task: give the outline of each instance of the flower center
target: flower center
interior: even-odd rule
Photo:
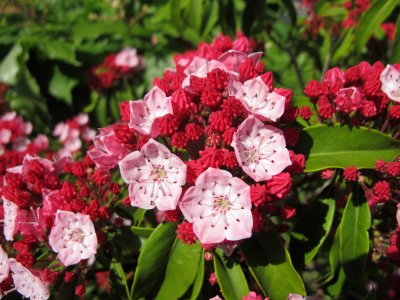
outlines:
[[[166,171],[164,167],[163,166],[159,166],[154,169],[154,174],[157,179],[161,179],[165,177],[166,175]]]
[[[260,158],[260,156],[258,151],[254,146],[249,148],[248,148],[243,152],[245,153],[245,157],[246,161],[250,162],[251,163],[258,163]]]
[[[218,196],[214,198],[214,209],[218,211],[218,213],[220,213],[224,214],[231,208],[232,204],[229,199],[225,196]]]
[[[86,235],[80,228],[76,228],[72,233],[68,234],[68,237],[70,241],[73,241],[78,243],[82,243],[83,240]]]

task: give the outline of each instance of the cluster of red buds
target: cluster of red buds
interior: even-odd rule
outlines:
[[[130,77],[134,74],[140,71],[144,68],[144,63],[142,58],[137,52],[136,48],[126,48],[116,53],[107,55],[99,66],[94,67],[89,70],[89,87],[94,90],[98,90],[99,91],[109,89],[116,85],[118,81],[122,78]]]

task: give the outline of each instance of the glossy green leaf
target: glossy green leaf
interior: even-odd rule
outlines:
[[[232,300],[241,299],[245,296],[249,294],[249,290],[246,279],[244,275],[241,267],[239,263],[235,261],[232,257],[226,257],[224,253],[221,249],[217,249],[214,256],[214,267],[217,277],[220,288],[222,293],[225,300]]]
[[[121,264],[117,260],[113,259],[110,265],[110,278],[109,283],[110,281],[111,292],[114,297],[118,297],[120,299],[131,299],[131,297],[127,283],[126,276]]]
[[[186,244],[183,244],[181,240],[176,240],[175,244],[170,254],[164,279],[155,299],[158,300],[162,300],[179,299],[186,293],[193,284],[198,273],[198,269],[203,252],[199,243],[190,245]]]
[[[241,249],[251,273],[262,290],[266,294],[273,300],[286,300],[289,293],[294,293],[306,296],[304,284],[301,278],[294,268],[288,251],[283,246],[277,232],[273,228],[267,233],[260,233],[247,240],[241,245]]]
[[[131,226],[131,231],[136,235],[143,238],[147,238],[154,232],[154,228],[144,227],[135,226]]]
[[[7,84],[12,85],[16,84],[21,67],[21,63],[19,59],[19,58],[23,53],[24,51],[21,45],[17,43],[13,47],[8,53],[6,57],[3,60],[0,65],[0,82],[6,83]]]
[[[45,55],[51,59],[63,61],[64,62],[75,66],[79,66],[82,64],[75,58],[75,47],[70,43],[61,41],[53,40],[42,40],[38,45],[41,50]]]
[[[197,300],[199,296],[202,289],[204,278],[205,266],[204,253],[204,249],[202,250],[200,262],[198,268],[198,273],[197,273],[195,281],[192,288],[192,291],[190,299],[193,300]]]
[[[132,299],[138,299],[147,295],[154,287],[163,274],[168,262],[168,256],[173,246],[176,237],[177,223],[163,223],[158,226],[145,243],[140,254],[138,261],[138,265],[135,272],[134,281],[131,290],[131,295]]]
[[[357,50],[361,51],[375,31],[380,25],[392,12],[400,3],[399,0],[386,0],[384,1],[380,0],[376,0],[367,11],[363,13],[358,25],[355,36],[355,43]]]
[[[358,281],[365,275],[365,266],[370,247],[370,240],[368,231],[371,226],[371,215],[369,207],[365,199],[357,199],[354,193],[353,198],[351,195],[349,198],[343,213],[342,220],[340,225],[342,229],[339,236],[340,240],[340,261],[348,278]]]
[[[393,42],[392,53],[391,57],[390,58],[391,63],[399,63],[400,61],[400,13],[399,15],[396,22],[395,31],[395,38]]]
[[[78,84],[78,80],[69,77],[61,72],[58,66],[54,66],[53,71],[53,75],[50,81],[49,86],[49,91],[51,95],[66,102],[67,104],[72,105],[72,89]]]
[[[308,157],[306,164],[306,172],[312,172],[330,168],[345,168],[353,165],[359,169],[368,168],[373,168],[376,160],[381,159],[387,161],[391,161],[400,155],[400,142],[376,130],[363,127],[355,128],[357,127],[341,126],[337,124],[333,126],[323,125],[319,125],[307,127],[302,130],[299,141],[295,149],[295,153],[302,153]]]
[[[291,233],[292,237],[290,243],[290,252],[296,254],[296,257],[303,256],[303,263],[306,265],[311,262],[328,235],[332,225],[335,211],[335,200],[331,199],[319,199],[321,200],[316,200],[311,204],[300,218]]]

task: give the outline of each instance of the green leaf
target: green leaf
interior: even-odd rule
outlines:
[[[365,199],[356,199],[355,194],[349,197],[348,201],[344,210],[340,226],[343,230],[340,231],[340,261],[348,278],[352,279],[354,281],[358,281],[365,276],[365,266],[370,247],[370,240],[368,231],[371,226],[371,215],[369,207]]]
[[[355,128],[357,127],[341,126],[337,124],[333,126],[323,125],[319,125],[307,127],[302,130],[299,141],[295,149],[295,153],[302,153],[308,157],[306,164],[306,172],[312,172],[330,168],[345,168],[350,166],[354,166],[359,169],[368,168],[373,168],[376,160],[381,159],[387,161],[391,161],[400,155],[400,142],[384,134],[379,131],[364,127]]]
[[[75,58],[75,52],[76,50],[73,44],[66,42],[54,40],[51,41],[49,40],[47,41],[42,41],[38,44],[40,49],[43,53],[45,55],[49,58],[55,60],[59,60],[72,65],[76,66],[80,66],[82,64]]]
[[[112,294],[114,297],[118,297],[120,299],[131,299],[131,297],[127,283],[126,276],[121,264],[117,260],[113,259],[110,265],[110,281],[109,279]]]
[[[336,46],[332,56],[332,64],[336,64],[338,60],[346,57],[349,55],[351,47],[355,46],[354,45],[354,39],[355,37],[354,32],[354,28],[350,28],[343,33],[341,38],[337,44],[336,42]]]
[[[192,291],[190,299],[193,300],[197,300],[199,296],[203,285],[204,275],[205,262],[204,259],[204,249],[203,249],[198,269],[198,273],[197,273],[195,281],[193,285]]]
[[[131,290],[131,295],[132,299],[138,299],[147,295],[147,293],[151,291],[164,272],[168,262],[168,256],[175,240],[177,227],[176,223],[163,223],[158,226],[148,239],[144,245],[138,259],[138,265],[135,272],[134,281]]]
[[[392,12],[396,7],[400,3],[399,0],[385,0],[387,1],[376,0],[370,7],[367,11],[363,13],[356,31],[355,38],[355,43],[357,50],[361,51],[368,41],[374,32],[380,25]]]
[[[7,83],[5,84],[13,85],[17,83],[18,78],[21,68],[21,63],[19,59],[21,55],[22,55],[24,51],[22,47],[19,43],[18,43],[13,46],[13,47],[8,53],[1,63],[0,68],[0,82]]]
[[[131,231],[136,235],[143,238],[147,238],[154,232],[154,228],[145,227],[131,226]]]
[[[290,242],[290,253],[296,253],[296,257],[303,256],[303,263],[306,265],[311,262],[328,235],[332,225],[335,211],[335,199],[321,199],[319,200],[315,200],[307,209],[296,224],[291,234],[292,238]]]
[[[241,267],[239,263],[235,261],[232,257],[226,257],[221,249],[216,249],[214,257],[214,267],[217,277],[219,285],[225,300],[232,300],[241,299],[249,294],[249,290],[246,279],[244,275]]]
[[[396,22],[395,31],[395,38],[393,42],[392,53],[390,60],[391,63],[396,63],[400,62],[400,13],[399,15]]]
[[[336,230],[335,236],[329,252],[329,257],[330,273],[324,281],[324,283],[328,283],[329,282],[334,278],[336,273],[340,266],[340,223],[338,227]]]
[[[260,233],[247,240],[241,245],[241,249],[251,273],[262,290],[266,294],[272,299],[277,300],[286,300],[289,293],[294,293],[306,296],[304,284],[301,278],[294,268],[292,264],[290,256],[288,252],[283,246],[276,230],[272,229],[267,233]]]
[[[72,89],[78,84],[78,80],[72,78],[67,76],[61,72],[58,66],[56,65],[53,69],[53,75],[50,81],[49,86],[49,91],[51,95],[66,102],[67,104],[72,105]]]
[[[99,97],[98,103],[96,109],[96,115],[98,123],[102,126],[107,126],[108,123],[109,125],[107,114],[107,105],[108,99],[103,96],[101,97]]]
[[[186,293],[193,284],[198,273],[198,269],[203,251],[199,243],[189,245],[187,244],[183,244],[181,240],[176,240],[174,247],[171,252],[168,262],[167,268],[165,273],[165,277],[155,299],[158,300],[162,300],[179,299]]]

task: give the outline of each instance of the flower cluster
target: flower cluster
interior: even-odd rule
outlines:
[[[89,70],[89,85],[91,89],[100,90],[98,91],[109,89],[116,85],[117,81],[124,77],[129,77],[136,73],[140,71],[144,68],[144,63],[142,58],[137,52],[136,48],[126,48],[116,53],[107,55],[99,66],[94,67]]]
[[[167,69],[161,78],[155,78],[152,89],[140,100],[121,103],[121,123],[100,129],[100,133],[94,140],[95,147],[88,153],[98,168],[112,169],[118,165],[123,179],[129,186],[130,205],[147,209],[156,208],[163,213],[167,221],[187,220],[178,226],[178,236],[185,242],[191,243],[198,238],[203,245],[214,245],[229,241],[234,242],[250,237],[253,231],[261,230],[266,215],[280,213],[286,219],[294,215],[295,209],[277,204],[290,193],[292,175],[303,172],[305,156],[296,154],[287,148],[297,143],[299,131],[289,125],[297,117],[297,109],[291,106],[292,91],[274,87],[272,72],[266,72],[260,59],[262,52],[254,52],[257,43],[239,33],[235,40],[221,34],[211,44],[201,43],[197,50],[174,56],[175,70]]]
[[[48,152],[48,148],[49,142],[47,136],[40,134],[32,139],[28,138],[32,130],[32,126],[30,122],[25,122],[22,117],[13,112],[6,112],[0,116],[0,184],[3,180],[3,177],[7,169],[21,164],[26,154],[35,155],[45,151]]]
[[[93,139],[95,135],[95,131],[88,126],[89,119],[88,115],[84,113],[80,113],[80,114],[71,119],[67,120],[65,123],[61,122],[57,124],[53,131],[53,135],[58,138],[60,143],[62,146],[57,153],[61,157],[70,156],[77,152],[81,150],[82,146],[82,142],[89,143]]]
[[[377,62],[371,66],[368,62],[363,62],[344,71],[336,67],[327,71],[322,81],[311,80],[305,88],[304,93],[309,96],[315,107],[320,121],[325,123],[336,122],[358,126],[361,125],[378,126],[375,124],[382,124],[382,132],[391,132],[396,137],[398,133],[400,117],[400,106],[396,104],[400,101],[400,90],[399,86],[400,76],[400,65],[389,65],[385,67],[381,62]],[[310,109],[305,107],[300,110],[300,115],[307,121],[310,117]]]
[[[57,154],[48,150],[49,141],[45,135],[39,135],[32,141],[28,138],[33,126],[13,112],[9,112],[0,117],[1,144],[2,150],[0,157],[1,164],[0,183],[0,194],[2,205],[0,209],[3,221],[3,227],[0,251],[0,291],[5,295],[15,290],[26,298],[39,299],[48,299],[50,288],[60,277],[65,276],[65,281],[69,283],[74,276],[77,280],[76,295],[84,294],[84,281],[88,268],[88,260],[92,260],[97,252],[98,244],[103,242],[106,223],[111,221],[110,214],[111,208],[119,198],[120,186],[116,183],[112,183],[111,174],[105,169],[94,169],[94,162],[88,157],[81,161],[73,161],[68,154],[80,150],[82,143],[81,138],[90,139],[94,133],[88,126],[88,116],[83,114],[57,126],[54,132],[60,136],[63,147]],[[39,157],[38,154],[45,154],[48,159]],[[58,160],[53,159],[60,156]]]

